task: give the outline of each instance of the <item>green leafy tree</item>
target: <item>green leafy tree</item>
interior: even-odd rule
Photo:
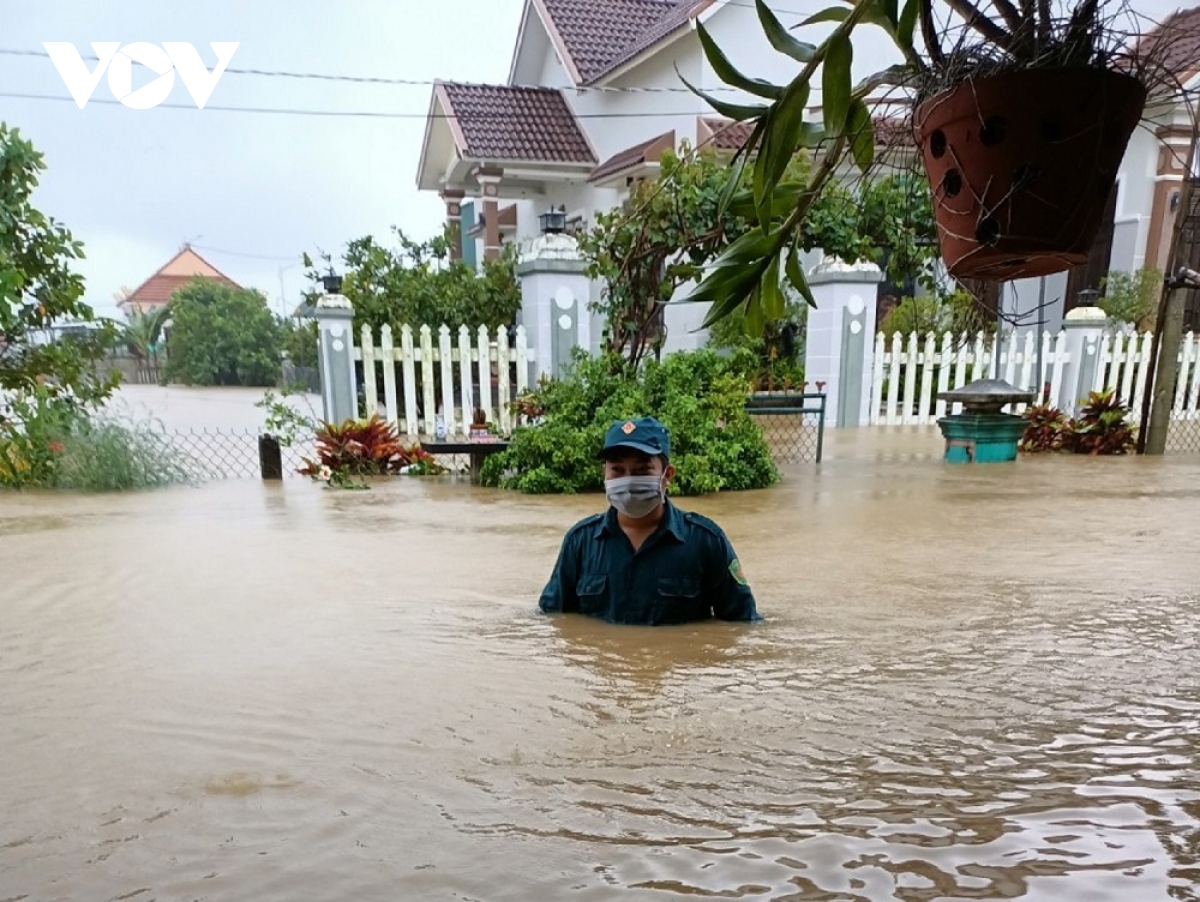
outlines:
[[[73,262],[84,257],[83,247],[65,226],[33,207],[30,198],[45,167],[43,156],[15,130],[0,122],[0,390],[25,390],[46,379],[58,387],[69,387],[82,402],[96,402],[108,396],[116,385],[116,376],[100,377],[97,366],[114,342],[118,331],[112,323],[98,323],[91,307],[83,302],[84,281],[72,268]],[[66,320],[94,325],[45,344],[37,340],[38,334]]]
[[[1144,268],[1131,273],[1116,271],[1110,272],[1103,281],[1101,287],[1103,294],[1097,305],[1113,320],[1120,323],[1148,329],[1152,327],[1154,315],[1157,309],[1163,282],[1163,272],[1153,268]]]
[[[604,477],[595,455],[612,420],[652,414],[664,422],[672,432],[672,462],[678,469],[672,492],[683,495],[768,487],[779,477],[761,430],[745,411],[746,384],[740,365],[709,350],[669,355],[660,362],[651,359],[636,368],[620,357],[592,357],[579,350],[566,377],[547,380],[520,403],[526,411],[536,411],[537,424],[516,429],[508,449],[487,459],[482,474],[483,483],[533,493],[572,493],[602,490]]]
[[[195,385],[221,385],[269,386],[277,383],[280,365],[281,325],[267,307],[265,297],[257,291],[233,288],[210,279],[196,278],[175,292],[170,303],[172,325],[169,331],[167,375],[169,379]]]
[[[317,368],[319,364],[318,359],[318,327],[316,321],[305,321],[287,320],[282,324],[281,347],[282,351],[287,354],[289,360],[298,367]]]
[[[344,266],[342,293],[354,304],[356,330],[367,324],[374,330],[388,324],[397,332],[402,325],[458,328],[487,326],[490,330],[513,323],[522,300],[515,270],[516,252],[512,245],[506,246],[497,260],[485,260],[479,273],[459,260],[450,259],[449,232],[425,241],[412,240],[397,228],[393,228],[397,246],[389,249],[369,235],[350,242],[341,260]],[[320,276],[306,255],[310,279],[316,281]],[[322,258],[330,265],[332,258],[326,253]]]

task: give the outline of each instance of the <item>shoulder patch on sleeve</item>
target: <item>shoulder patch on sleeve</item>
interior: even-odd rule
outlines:
[[[738,558],[734,558],[729,565],[730,572],[736,582],[744,587],[749,585],[745,572]]]

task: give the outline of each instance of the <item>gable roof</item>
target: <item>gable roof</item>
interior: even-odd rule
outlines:
[[[675,133],[674,130],[640,143],[617,153],[594,169],[589,178],[589,182],[598,182],[612,176],[640,166],[658,164],[664,152],[675,148]]]
[[[531,161],[596,164],[596,156],[576,117],[558,89],[438,82],[435,87],[451,126],[460,156],[498,161]]]
[[[576,85],[592,85],[685,27],[716,0],[528,0],[538,15]]]
[[[185,244],[181,250],[126,298],[117,305],[122,308],[144,309],[158,307],[166,304],[174,292],[198,276],[209,278],[235,289],[241,289],[239,285],[219,271],[190,247]]]
[[[1156,57],[1161,56],[1160,64],[1167,74],[1185,83],[1200,71],[1200,5],[1188,9],[1178,10],[1162,22],[1158,27],[1144,35],[1138,43],[1138,56],[1152,54]],[[1165,45],[1161,49],[1157,46],[1161,42]]]

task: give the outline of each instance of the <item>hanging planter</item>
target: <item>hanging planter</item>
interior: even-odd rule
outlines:
[[[1142,81],[1130,75],[1101,68],[1019,69],[968,81],[925,100],[914,115],[914,133],[930,183],[944,263],[952,276],[999,281],[1053,274],[1085,262],[1100,227],[1126,146],[1142,115],[1148,93]]]

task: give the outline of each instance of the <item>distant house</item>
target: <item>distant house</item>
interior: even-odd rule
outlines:
[[[186,243],[176,255],[126,297],[118,302],[118,306],[126,315],[150,312],[167,304],[174,292],[196,277],[208,278],[235,289],[242,287],[205,260]]]

